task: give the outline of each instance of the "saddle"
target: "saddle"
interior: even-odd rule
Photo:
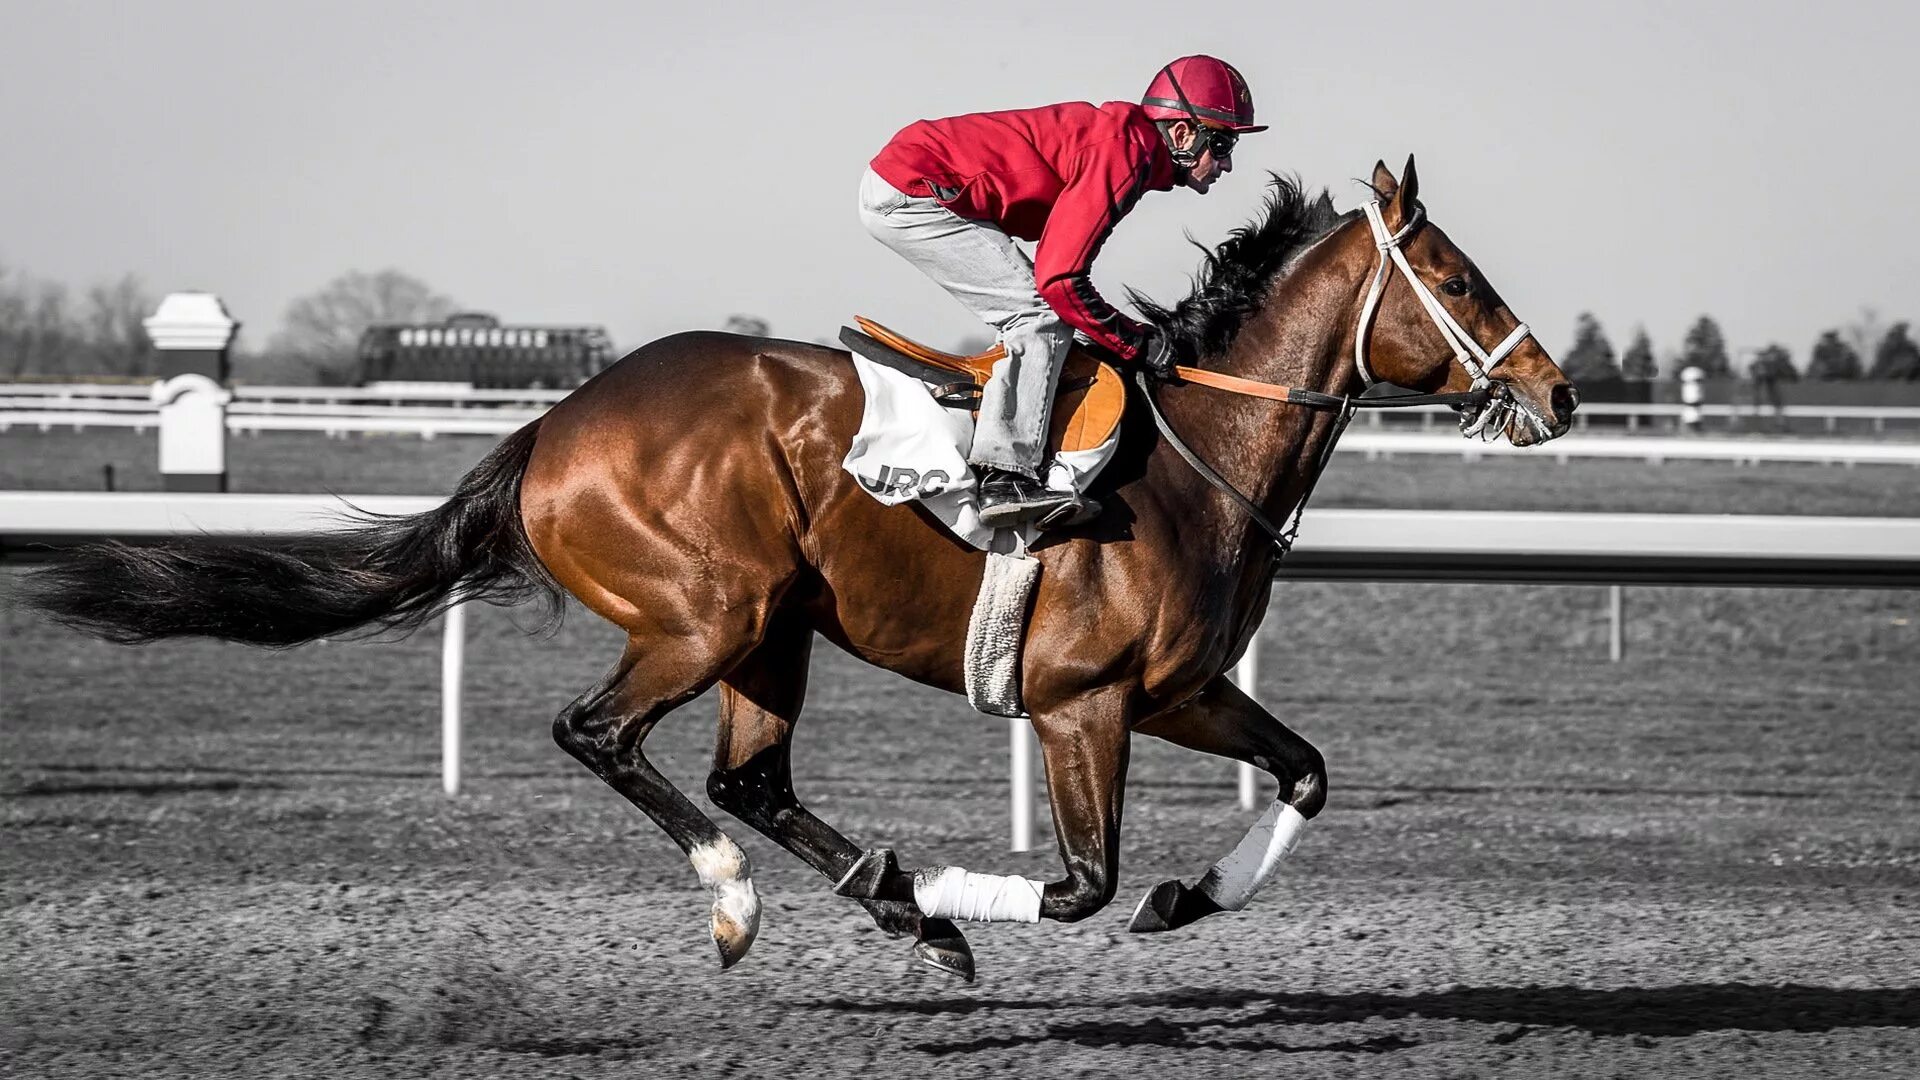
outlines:
[[[901,371],[935,386],[935,399],[951,408],[965,408],[977,415],[980,394],[995,365],[1007,355],[1000,344],[969,357],[944,352],[911,340],[863,316],[854,317],[858,328],[842,327],[839,337],[843,345],[869,360]],[[1053,453],[1097,448],[1113,436],[1126,407],[1124,381],[1116,369],[1076,342],[1069,351],[1057,389],[1050,421],[1049,444]]]

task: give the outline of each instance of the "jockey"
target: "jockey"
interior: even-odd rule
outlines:
[[[867,229],[993,327],[1006,353],[984,388],[969,460],[978,476],[979,513],[983,524],[995,528],[1035,520],[1043,527],[1074,519],[1081,506],[1072,494],[1048,490],[1041,481],[1054,391],[1075,331],[1117,357],[1165,373],[1175,362],[1165,336],[1115,310],[1093,289],[1089,269],[1111,230],[1146,191],[1184,186],[1204,195],[1232,165],[1231,154],[1239,134],[1259,131],[1246,81],[1231,65],[1208,55],[1177,58],[1158,72],[1140,102],[1074,103],[920,121],[898,132],[871,162],[860,187],[860,214]],[[1031,261],[1012,238],[1037,242]]]

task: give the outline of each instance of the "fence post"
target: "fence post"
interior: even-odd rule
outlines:
[[[1623,659],[1624,651],[1624,586],[1616,584],[1609,586],[1609,603],[1610,625],[1609,648],[1610,660],[1617,663]]]
[[[450,796],[457,795],[461,786],[462,702],[466,609],[464,602],[447,609],[443,617],[442,684],[442,760],[444,793]]]
[[[1011,850],[1017,852],[1031,850],[1034,809],[1032,752],[1034,740],[1030,721],[1021,717],[1009,717],[1011,824]]]
[[[1259,633],[1256,629],[1236,667],[1234,679],[1240,690],[1249,697],[1257,700]],[[1238,765],[1238,795],[1240,808],[1250,810],[1255,807],[1258,791],[1258,778],[1253,765],[1243,762]]]
[[[159,378],[149,391],[159,413],[159,465],[164,491],[223,492],[227,490],[225,459],[225,413],[232,396],[227,387],[229,346],[240,324],[230,317],[219,298],[211,293],[187,292],[169,294],[143,323],[159,355]]]

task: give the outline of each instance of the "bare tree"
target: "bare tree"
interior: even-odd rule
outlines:
[[[323,381],[350,381],[357,369],[357,349],[362,332],[375,324],[437,322],[456,311],[457,305],[447,297],[434,293],[426,284],[400,271],[389,269],[372,274],[353,270],[331,281],[315,293],[292,301],[284,317],[282,330],[270,340],[270,351],[299,361]]]
[[[0,268],[0,369],[10,378],[28,374],[63,374],[75,371],[80,338],[68,315],[67,290],[58,283],[42,281]]]
[[[1873,357],[1877,354],[1878,348],[1888,329],[1877,310],[1870,306],[1863,306],[1858,316],[1842,328],[1841,333],[1856,355],[1863,359]]]
[[[147,375],[155,373],[156,365],[151,341],[144,327],[144,319],[155,311],[156,302],[134,275],[127,274],[114,283],[94,286],[87,293],[85,307],[78,321],[86,368],[91,373],[122,375]]]

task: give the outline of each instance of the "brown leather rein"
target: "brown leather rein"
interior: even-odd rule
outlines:
[[[1136,370],[1135,381],[1162,437],[1196,473],[1235,502],[1270,538],[1275,545],[1276,560],[1283,559],[1290,551],[1299,528],[1304,508],[1353,414],[1359,410],[1441,405],[1480,411],[1502,388],[1484,388],[1463,392],[1428,394],[1413,393],[1370,398],[1358,398],[1251,380],[1197,368],[1175,366],[1172,384],[1191,383],[1232,393],[1310,408],[1337,410],[1335,425],[1285,529],[1275,526],[1256,505],[1195,453],[1172,429],[1155,400],[1148,371]]]

